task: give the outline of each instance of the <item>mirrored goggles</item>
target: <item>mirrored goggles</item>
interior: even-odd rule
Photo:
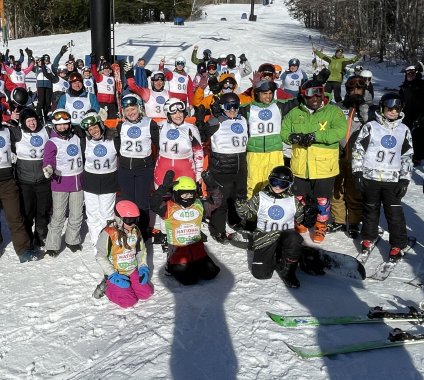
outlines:
[[[392,99],[387,99],[383,101],[383,106],[388,108],[391,109],[395,109],[399,112],[401,112],[403,107],[401,99],[397,99],[396,98]]]
[[[162,74],[156,74],[150,79],[153,81],[165,81],[165,76]]]
[[[230,83],[227,83],[223,85],[223,89],[229,89],[233,90],[235,87],[234,85]]]
[[[302,95],[303,95],[309,98],[314,96],[321,97],[323,96],[324,92],[324,88],[322,87],[312,87],[305,89],[301,90]]]
[[[185,65],[186,64],[182,61],[176,61],[175,64],[176,66],[180,66],[179,65],[184,67]]]
[[[122,218],[124,224],[131,226],[132,225],[136,224],[138,221],[138,217],[126,217]]]
[[[240,103],[238,102],[230,102],[222,105],[222,107],[225,111],[229,111],[233,109],[236,110],[238,110],[240,106]]]
[[[282,179],[274,177],[271,177],[269,180],[270,185],[273,187],[278,187],[281,189],[286,189],[292,185],[292,182]]]
[[[170,105],[168,109],[168,113],[173,114],[174,114],[179,111],[181,112],[185,111],[186,107],[184,103],[182,102],[178,102]]]
[[[53,119],[57,121],[62,120],[71,120],[71,115],[69,113],[62,111],[58,111],[60,112],[57,112],[52,115]]]
[[[90,115],[90,116],[83,118],[80,124],[82,128],[87,129],[92,126],[97,125],[95,124],[101,123],[101,118],[97,115]]]
[[[139,103],[138,99],[134,96],[127,96],[123,98],[122,97],[121,104],[123,108],[125,108],[131,106],[135,106],[139,104]]]

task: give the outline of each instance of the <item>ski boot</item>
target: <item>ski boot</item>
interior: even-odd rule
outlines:
[[[219,243],[225,245],[229,244],[230,240],[227,235],[226,232],[223,232],[219,233],[212,235],[212,238]]]
[[[325,222],[321,222],[317,221],[315,224],[314,229],[312,236],[312,241],[316,243],[322,243],[325,237],[327,229],[327,226]]]
[[[344,224],[334,222],[330,224],[328,224],[327,228],[327,232],[330,233],[334,233],[340,231],[346,231],[346,225]]]
[[[359,237],[360,233],[360,228],[359,224],[349,224],[349,229],[348,227],[347,233],[350,238],[355,239]]]
[[[362,254],[367,256],[371,253],[375,246],[375,242],[374,242],[370,240],[363,240],[361,244]]]
[[[281,279],[285,284],[287,287],[294,288],[298,288],[300,287],[300,283],[295,273],[298,265],[297,261],[293,262],[293,261],[286,260],[285,262],[281,262],[280,264],[280,268],[277,269],[278,274]]]
[[[391,247],[389,254],[389,261],[391,262],[395,262],[401,259],[404,254],[404,253],[400,248],[396,247]]]

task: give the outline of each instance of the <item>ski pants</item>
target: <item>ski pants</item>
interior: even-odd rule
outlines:
[[[260,191],[268,182],[268,178],[273,168],[284,165],[284,160],[283,153],[282,149],[279,151],[261,153],[251,152],[247,152],[247,166],[248,170],[247,177],[247,198],[250,199],[252,195]]]
[[[123,308],[128,308],[133,306],[140,300],[146,300],[151,297],[154,291],[151,283],[144,284],[140,284],[139,279],[138,270],[136,270],[128,276],[131,284],[129,288],[123,289],[107,280],[107,285],[105,293],[109,300]]]
[[[403,249],[407,246],[407,234],[406,223],[402,206],[401,199],[396,196],[394,190],[397,184],[394,182],[386,182],[364,179],[363,208],[363,219],[362,236],[364,240],[376,240],[378,236],[378,228],[380,216],[380,208],[382,203],[385,217],[387,221],[389,234],[389,242],[392,247]]]
[[[84,199],[83,190],[74,192],[52,192],[53,204],[53,211],[50,223],[48,227],[48,232],[45,246],[47,250],[60,250],[61,246],[61,240],[62,232],[66,218],[67,209],[69,208],[69,214],[65,234],[65,243],[71,245],[81,244],[81,237],[80,232],[83,219],[83,203]]]
[[[236,199],[246,199],[246,187],[247,171],[245,169],[236,174],[220,174],[213,171],[213,178],[222,186],[221,190],[223,197],[221,205],[217,209],[213,211],[210,217],[209,228],[210,233],[213,235],[226,231],[226,222],[228,219],[228,224],[232,225],[240,223],[241,219],[238,215],[235,206]]]
[[[43,118],[45,121],[50,110],[52,100],[52,96],[53,92],[52,88],[44,87],[37,87],[37,91],[38,101],[37,105],[36,110],[38,116]]]
[[[336,176],[334,186],[334,192],[330,202],[331,204],[331,213],[333,222],[341,224],[357,225],[361,222],[362,216],[362,197],[360,192],[356,190],[353,181],[351,162],[344,160],[340,160],[340,173]]]
[[[288,230],[282,232],[279,238],[270,245],[256,249],[254,252],[252,264],[252,275],[258,279],[267,279],[271,278],[275,269],[278,269],[285,260],[289,260],[292,262],[297,262],[302,254],[302,244],[304,240],[300,234],[293,230]]]
[[[46,182],[34,183],[33,184],[21,183],[19,185],[21,193],[22,208],[24,216],[24,221],[28,236],[32,239],[37,236],[43,240],[46,238],[48,231],[48,225],[50,218],[50,213],[52,206],[52,194],[50,182]],[[35,220],[35,232],[33,235],[32,228]]]
[[[12,242],[14,249],[18,256],[22,254],[30,248],[30,239],[26,231],[23,218],[20,211],[20,206],[19,191],[14,179],[10,179],[8,180],[0,181],[0,199],[4,211],[5,217],[10,233]]]
[[[325,92],[332,93],[330,92],[334,92],[334,99],[336,103],[338,103],[342,101],[341,92],[341,82],[331,81],[327,81],[325,85]]]

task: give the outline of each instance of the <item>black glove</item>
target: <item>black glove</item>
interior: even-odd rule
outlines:
[[[394,191],[397,198],[402,198],[406,195],[408,186],[409,184],[409,180],[405,179],[400,179],[396,185]]]
[[[314,275],[323,275],[325,274],[324,270],[325,266],[323,262],[320,258],[319,251],[312,247],[302,246],[302,253],[299,262],[301,270],[309,274]]]
[[[358,192],[363,193],[364,191],[363,172],[357,171],[359,172],[354,172],[352,175],[353,179],[353,183],[355,188]]]
[[[304,147],[308,147],[312,145],[312,144],[316,142],[316,140],[315,133],[308,133],[303,135],[301,142],[297,143],[300,145]]]
[[[165,175],[163,179],[162,186],[167,189],[171,189],[176,183],[175,181],[174,183],[174,178],[175,174],[174,171],[170,170],[168,170]]]
[[[33,51],[31,49],[27,48],[26,47],[25,51],[29,57],[32,57],[33,55]]]
[[[90,62],[91,64],[95,64],[96,60],[96,54],[93,52],[91,52],[90,55]]]
[[[290,134],[288,139],[291,144],[299,144],[302,142],[304,135],[305,134],[299,133],[293,133],[291,134]]]
[[[204,119],[206,114],[206,110],[204,106],[202,105],[201,105],[196,109],[195,113],[196,123],[195,123],[197,127],[202,127],[204,124]]]
[[[8,56],[9,56],[9,54],[10,50],[8,49],[6,49],[5,55]],[[27,50],[27,49],[28,48],[24,49]]]
[[[19,49],[20,54],[21,56],[25,54],[24,53],[23,49]]]
[[[63,55],[68,51],[68,47],[67,45],[63,45],[60,50],[60,54]]]
[[[217,77],[213,76],[214,77],[209,78],[208,83],[209,88],[213,94],[215,94],[219,93],[220,89],[220,85],[218,81]]]
[[[215,99],[214,103],[210,105],[211,114],[216,117],[221,113],[221,108],[219,99]]]
[[[305,204],[303,208],[303,219],[301,223],[303,225],[308,228],[310,228],[314,226],[316,221],[316,216],[318,215],[319,211],[317,206],[315,202],[315,204],[310,203],[312,204]]]
[[[73,55],[71,54],[69,54],[68,59],[70,61],[75,61],[75,59]]]
[[[240,64],[242,64],[247,61],[247,59],[244,53],[239,56],[240,62]]]

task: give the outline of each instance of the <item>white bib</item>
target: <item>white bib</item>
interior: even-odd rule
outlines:
[[[77,124],[79,125],[81,121],[84,117],[86,113],[91,107],[89,96],[83,97],[72,97],[68,94],[66,94],[66,102],[65,107],[71,115],[72,124]]]
[[[3,130],[0,130],[0,169],[4,168],[8,168],[12,166],[11,157],[11,147],[10,132],[8,128],[4,128]]]
[[[270,197],[262,191],[259,194],[259,206],[257,214],[257,228],[264,232],[269,232],[278,230],[281,231],[294,228],[294,218],[296,211],[295,201],[294,197],[278,198]]]
[[[169,99],[169,91],[165,90],[158,92],[151,90],[150,95],[148,101],[144,102],[145,110],[147,116],[153,118],[167,118],[163,110],[164,103]]]
[[[280,134],[282,120],[281,113],[278,107],[275,103],[273,103],[266,108],[262,108],[252,104],[250,108],[250,115],[248,120],[250,136],[253,137],[261,136],[278,135]]]
[[[151,141],[150,128],[151,118],[144,117],[137,123],[133,123],[126,121],[122,124],[121,128],[120,137],[121,141],[120,150],[120,154],[125,157],[138,158],[144,158],[148,157],[152,154]]]
[[[84,87],[87,93],[91,93],[93,94],[95,93],[94,80],[92,79],[93,78],[83,79]]]
[[[175,72],[173,72],[173,77],[169,83],[169,91],[175,93],[183,94],[187,94],[188,83],[189,79],[188,75],[181,75]]]
[[[104,74],[101,81],[97,83],[97,90],[98,94],[108,94],[113,95],[115,92],[115,79],[112,77],[106,77]]]
[[[302,82],[303,76],[302,71],[299,67],[297,71],[293,73],[291,72],[287,74],[284,80],[283,87],[283,88],[294,92],[298,92]]]
[[[60,77],[59,76],[59,80],[57,83],[53,83],[53,92],[66,92],[69,88],[69,82],[64,79]]]
[[[60,174],[62,176],[70,176],[77,175],[83,172],[83,163],[79,137],[78,138],[75,134],[71,139],[67,140],[61,139],[57,137],[52,137],[50,140],[55,144],[57,148],[56,163],[56,169]]]
[[[35,133],[28,133],[22,132],[22,137],[20,141],[16,143],[16,154],[18,159],[25,160],[42,160],[44,156],[44,148],[47,141],[49,137],[45,128],[42,128],[39,132]]]
[[[241,119],[228,119],[222,122],[218,130],[212,135],[211,139],[212,147],[212,151],[217,153],[230,154],[246,152],[246,147],[248,138],[247,123],[245,118],[241,116]]]
[[[185,122],[181,125],[177,127],[173,124],[164,121],[161,126],[159,139],[160,143],[160,156],[171,159],[185,159],[193,157],[192,140],[190,134],[200,142],[200,135],[198,129],[193,125]]]
[[[86,143],[85,156],[85,160],[84,169],[88,172],[95,174],[105,174],[115,172],[117,169],[117,154],[113,140],[109,140],[101,141],[103,140],[96,141],[92,139],[90,140],[87,139]]]

